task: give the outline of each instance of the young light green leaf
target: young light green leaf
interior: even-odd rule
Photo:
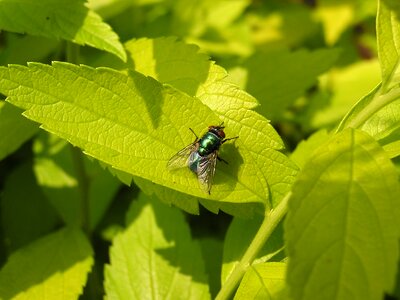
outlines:
[[[4,188],[1,197],[1,212],[2,230],[9,252],[12,252],[19,248],[52,231],[59,222],[59,218],[57,213],[47,200],[45,196],[36,182],[30,163],[26,163],[17,167],[7,178],[4,183]]]
[[[241,145],[250,138],[237,139],[234,143],[225,143],[220,153],[230,164],[218,164],[211,195],[207,195],[199,188],[196,176],[185,168],[169,173],[166,168],[167,161],[182,148],[193,142],[193,137],[188,128],[200,133],[211,124],[220,124],[219,120],[210,109],[195,98],[190,97],[168,86],[164,87],[153,79],[132,71],[128,75],[105,68],[94,69],[86,66],[77,66],[65,63],[55,63],[51,66],[31,63],[29,67],[15,66],[0,69],[0,89],[7,97],[9,102],[25,109],[24,115],[37,122],[42,123],[41,127],[67,140],[83,149],[86,153],[117,169],[195,196],[238,203],[253,202],[268,204],[270,188],[278,195],[288,188],[294,179],[295,170],[284,155],[266,147],[263,152],[250,155]],[[226,129],[227,137],[231,136],[230,129]],[[270,179],[267,174],[278,173]],[[262,140],[258,140],[261,145],[266,143]]]
[[[385,93],[390,86],[391,82],[397,71],[400,60],[400,46],[399,42],[400,30],[400,6],[397,1],[389,0],[380,0],[378,3],[378,9],[376,25],[377,31],[378,55],[380,60],[382,77],[382,88]]]
[[[159,201],[152,200],[141,194],[139,201],[134,201],[127,215],[128,224],[126,230],[115,237],[110,252],[110,264],[105,267],[105,281],[106,299],[147,299],[150,294],[152,299],[210,299],[206,277],[204,271],[204,265],[199,245],[191,239],[189,228],[181,212],[175,209],[166,206]]]
[[[1,160],[16,150],[25,142],[33,136],[38,130],[38,126],[32,122],[27,120],[21,116],[22,111],[19,109],[7,103],[0,101],[0,160]]]
[[[283,297],[286,295],[285,286],[286,267],[286,263],[278,262],[271,262],[252,265],[245,274],[235,295],[234,299],[238,300],[243,299],[263,299],[267,300],[280,299],[287,299]]]
[[[92,249],[88,241],[83,233],[75,229],[66,228],[47,236],[12,254],[0,272],[0,294],[3,299],[25,299],[29,300],[58,299],[77,299],[82,292],[88,274],[93,263]]]
[[[349,127],[359,128],[366,132],[377,140],[390,139],[393,134],[400,128],[400,88],[392,88],[387,94],[381,94],[382,90],[380,84],[378,86],[354,105],[354,106],[343,119],[336,130],[338,132]]]
[[[234,144],[238,144],[240,152],[244,161],[253,163],[252,168],[260,182],[256,189],[263,190],[271,195],[269,206],[275,205],[284,194],[289,190],[298,169],[284,155],[277,151],[283,148],[283,144],[279,136],[270,124],[268,120],[250,109],[258,105],[254,98],[230,82],[224,69],[214,64],[204,55],[198,53],[197,47],[178,42],[169,37],[168,39],[142,39],[127,43],[126,47],[131,58],[134,63],[133,67],[140,72],[154,77],[162,82],[171,84],[175,87],[184,91],[190,95],[195,96],[212,109],[224,122],[227,131],[240,137]],[[232,160],[226,159],[230,164]]]
[[[400,192],[397,172],[381,147],[369,136],[361,131],[348,129],[336,135],[329,141],[314,152],[313,159],[307,163],[293,188],[293,195],[289,202],[289,211],[286,221],[286,236],[289,258],[288,273],[288,281],[293,299],[314,299],[316,295],[324,299],[382,299],[384,292],[390,292],[393,288],[398,258],[399,220],[399,212],[400,206],[398,196]]]
[[[112,30],[108,24],[104,23],[101,19],[95,12],[88,9],[82,0],[44,0],[40,1],[30,0],[22,0],[18,1],[8,0],[0,0],[0,29],[20,33],[24,33],[58,39],[63,39],[74,42],[81,45],[88,45],[114,54],[125,61],[126,59],[126,54],[118,37]]]
[[[252,219],[247,219],[234,218],[230,225],[226,235],[224,244],[223,261],[221,276],[221,281],[223,284],[235,268],[255,236],[263,220],[262,216],[257,216]],[[269,260],[281,251],[284,245],[283,238],[283,229],[281,225],[279,225],[260,251],[257,258],[264,262]]]
[[[370,103],[374,101],[376,101],[377,96],[379,96],[380,92],[381,84],[379,84],[367,94],[358,101],[348,112],[342,120],[339,125],[336,131],[338,132],[343,130],[349,127],[354,127],[353,123],[355,122],[355,121],[365,108],[366,109],[368,105],[372,105]]]

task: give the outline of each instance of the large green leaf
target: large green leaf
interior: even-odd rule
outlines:
[[[77,299],[82,292],[88,274],[93,263],[92,250],[90,245],[84,234],[80,230],[66,228],[47,236],[12,254],[0,272],[0,294],[2,299],[29,300]]]
[[[210,299],[206,277],[204,271],[204,265],[199,244],[191,240],[189,228],[185,222],[183,214],[179,210],[168,207],[159,201],[155,201],[142,194],[139,201],[133,203],[127,215],[128,225],[126,230],[116,236],[110,251],[110,265],[106,265],[105,278],[106,299],[113,299]]]
[[[16,150],[25,142],[33,136],[38,130],[38,126],[32,122],[27,120],[21,116],[22,111],[19,109],[5,102],[1,101],[0,104],[0,137],[1,135],[0,144],[0,160],[1,160]]]
[[[380,146],[368,135],[360,131],[349,129],[338,133],[329,141],[318,148],[313,155],[313,160],[307,163],[293,188],[293,195],[289,202],[289,210],[285,229],[289,257],[288,280],[293,299],[315,299],[315,294],[324,299],[382,299],[384,292],[390,292],[393,288],[398,257],[399,221],[399,197],[400,189],[396,170]]]
[[[24,33],[58,39],[63,39],[74,42],[81,45],[88,45],[114,54],[123,60],[126,60],[126,54],[118,37],[112,30],[108,24],[104,23],[96,13],[88,9],[83,0],[43,0],[39,1],[31,0],[0,0],[0,29],[20,33]]]
[[[41,127],[69,141],[82,149],[88,154],[122,171],[195,196],[238,203],[249,202],[256,202],[268,204],[270,186],[279,194],[289,187],[295,171],[284,155],[269,148],[270,141],[266,141],[256,134],[252,139],[265,148],[261,154],[251,154],[242,146],[249,138],[242,134],[241,128],[226,128],[227,137],[235,135],[244,136],[233,143],[227,143],[222,147],[221,156],[228,161],[229,165],[221,163],[217,165],[217,170],[211,195],[204,194],[198,185],[197,178],[185,168],[169,173],[166,168],[167,161],[178,151],[193,141],[193,136],[188,127],[199,133],[203,131],[211,124],[217,124],[221,122],[210,109],[195,98],[190,97],[168,86],[164,87],[156,81],[133,71],[126,75],[107,68],[94,69],[86,66],[77,66],[66,63],[55,63],[51,66],[31,63],[28,67],[14,66],[0,69],[0,90],[8,96],[7,101],[24,109],[24,116],[42,124]],[[270,173],[272,178],[272,184],[266,181]]]
[[[225,70],[208,60],[207,56],[198,52],[197,47],[179,42],[172,38],[162,38],[160,39],[142,39],[128,42],[126,47],[133,62],[133,67],[140,72],[153,77],[162,82],[170,84],[192,96],[195,96],[212,109],[224,122],[228,135],[231,130],[234,135],[240,135],[236,143],[244,161],[252,162],[252,168],[263,187],[264,192],[269,192],[271,197],[269,205],[274,206],[290,188],[297,170],[295,166],[282,154],[278,151],[284,147],[280,138],[267,119],[250,109],[258,105],[254,98],[231,83]],[[231,165],[231,160],[227,159]]]

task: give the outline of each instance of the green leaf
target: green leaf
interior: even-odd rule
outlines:
[[[382,82],[383,90],[385,91],[389,88],[393,78],[397,72],[400,61],[400,47],[399,43],[400,29],[400,6],[397,1],[389,0],[380,0],[378,3],[378,11],[376,24],[378,48],[378,55],[380,60],[382,77]]]
[[[199,99],[213,110],[223,121],[228,131],[232,131],[234,135],[240,135],[236,143],[244,161],[252,164],[252,168],[260,182],[255,185],[256,190],[263,190],[262,194],[271,193],[270,206],[275,205],[279,200],[290,188],[297,170],[295,166],[284,155],[277,151],[283,148],[283,144],[280,138],[267,119],[250,109],[256,107],[257,103],[254,98],[231,83],[226,71],[209,60],[207,56],[199,53],[197,47],[180,42],[176,42],[174,38],[163,38],[159,39],[142,39],[127,43],[126,47],[133,62],[133,67],[140,72],[153,77],[162,82],[170,84]],[[222,158],[224,149],[228,148],[226,144],[222,149]],[[231,159],[225,159],[232,165]]]
[[[393,88],[388,93],[381,95],[382,89],[380,84],[376,88],[356,103],[343,119],[337,128],[337,132],[349,127],[357,127],[366,132],[377,140],[380,140],[380,143],[384,145],[387,141],[391,142],[398,137],[396,133],[400,128],[400,88]]]
[[[84,150],[87,154],[100,160],[117,169],[171,188],[196,196],[236,203],[253,202],[268,204],[270,187],[279,197],[288,189],[293,181],[296,170],[287,158],[282,154],[269,148],[270,141],[259,140],[259,147],[265,146],[264,152],[250,154],[242,145],[250,139],[244,135],[233,143],[226,143],[219,154],[231,164],[218,164],[211,196],[206,195],[199,187],[196,176],[185,168],[172,173],[166,170],[167,161],[181,149],[193,141],[193,136],[188,127],[201,134],[210,124],[220,124],[219,120],[210,109],[195,98],[190,97],[168,86],[164,87],[154,80],[132,71],[127,75],[105,68],[94,69],[86,66],[77,66],[65,63],[55,63],[51,66],[31,63],[29,67],[15,66],[0,69],[0,90],[8,96],[7,101],[26,110],[23,115],[37,122],[42,123],[41,127],[65,139]],[[241,128],[226,129],[227,137],[242,134]]]
[[[245,274],[235,295],[234,299],[263,299],[267,300],[274,299],[285,299],[282,295],[286,295],[285,288],[286,264],[287,263],[274,262],[270,263],[265,263],[252,265]]]
[[[22,0],[18,1],[10,0],[0,0],[0,29],[13,32],[23,33],[57,39],[61,38],[82,45],[88,45],[114,54],[126,62],[126,54],[117,36],[112,30],[108,24],[104,23],[96,13],[88,9],[83,0],[44,0],[40,1],[30,0]]]
[[[325,40],[328,45],[333,45],[339,39],[342,32],[346,30],[352,23],[354,21],[355,7],[354,1],[344,0],[317,0],[318,6],[316,12],[317,15],[321,20],[323,24]]]
[[[286,219],[286,236],[289,259],[287,278],[293,299],[314,299],[316,295],[324,299],[382,299],[385,292],[391,292],[393,288],[398,257],[399,221],[399,204],[398,197],[400,190],[397,172],[381,147],[369,136],[361,131],[349,129],[336,134],[329,142],[320,146],[313,154],[313,160],[307,163],[293,188],[293,195],[289,202],[289,212]]]
[[[174,37],[166,38],[131,40],[125,44],[129,56],[133,61],[132,67],[137,71],[151,77],[155,78],[160,82],[169,84],[183,91],[192,96],[196,96],[202,99],[207,99],[212,102],[209,98],[218,99],[222,110],[227,103],[232,108],[255,108],[258,104],[256,99],[229,82],[226,71],[209,60],[208,56],[199,52],[199,48],[195,45],[191,45],[176,41]],[[276,144],[281,144],[279,137],[275,135],[270,138],[275,140]]]
[[[329,94],[328,104],[324,107],[320,98],[312,99],[312,103],[308,109],[310,110],[312,115],[307,114],[302,118],[311,123],[312,128],[318,128],[335,124],[349,111],[356,101],[368,93],[379,84],[380,80],[379,73],[379,64],[377,60],[371,60],[354,63],[347,67],[331,71],[323,84],[323,91]]]
[[[223,261],[221,276],[221,281],[224,283],[237,265],[255,236],[263,220],[262,216],[257,216],[252,219],[247,219],[234,218],[230,225],[226,235],[224,244]],[[258,254],[256,261],[264,262],[272,259],[276,255],[280,253],[284,246],[283,237],[283,229],[281,225],[279,225],[265,244]],[[281,257],[277,256],[278,260]]]
[[[364,19],[375,16],[376,12],[376,1],[352,0],[317,0],[317,5],[315,15],[322,21],[324,32],[325,40],[328,45],[334,45],[345,31],[350,31]]]
[[[8,250],[13,251],[52,231],[59,221],[58,215],[54,209],[50,204],[37,184],[31,166],[28,162],[19,166],[9,175],[4,183],[4,188],[1,197],[1,211],[2,229]]]
[[[358,101],[348,112],[342,120],[339,125],[336,131],[340,131],[352,126],[352,124],[367,106],[371,104],[371,102],[376,101],[376,97],[379,95],[381,84],[379,84],[367,94]]]
[[[34,123],[27,120],[21,116],[22,111],[19,109],[7,103],[0,101],[0,160],[1,160],[16,150],[25,142],[29,139],[37,132],[38,128]]]
[[[81,293],[87,277],[93,263],[92,251],[89,243],[84,234],[80,230],[66,228],[47,236],[12,254],[0,272],[0,293],[3,299],[25,299],[29,300],[60,299],[77,299]]]
[[[315,21],[315,14],[314,10],[300,2],[264,1],[262,4],[263,9],[254,9],[246,11],[246,25],[251,27],[252,41],[251,47],[254,44],[262,49],[275,49],[284,48],[295,49],[303,47],[310,38],[314,38],[319,35],[320,26]]]
[[[262,105],[259,109],[264,115],[273,120],[278,120],[282,118],[284,112],[296,99],[304,94],[306,90],[316,83],[319,75],[329,69],[337,59],[339,52],[337,49],[321,49],[312,52],[300,50],[294,52],[282,51],[278,51],[264,54],[258,53],[250,57],[243,65],[247,72],[247,79],[246,90],[260,100]]]
[[[199,245],[191,240],[189,228],[185,222],[182,213],[176,209],[170,208],[158,201],[150,200],[141,194],[139,201],[134,201],[127,215],[128,225],[125,231],[116,236],[110,251],[110,265],[106,265],[105,274],[106,299],[144,299],[150,297],[163,299],[167,298],[174,299],[210,299],[206,277],[204,273],[204,265]]]

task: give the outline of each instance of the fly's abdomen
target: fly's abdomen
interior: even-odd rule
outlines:
[[[200,157],[198,153],[199,152],[192,152],[189,157],[188,164],[188,166],[192,172],[193,171],[196,175],[198,171],[198,164]]]
[[[201,156],[205,156],[219,149],[219,148],[221,144],[221,138],[214,134],[210,132],[208,132],[200,139],[199,143],[199,147],[198,152]]]

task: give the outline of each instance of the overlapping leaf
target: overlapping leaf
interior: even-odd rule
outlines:
[[[89,45],[109,52],[114,54],[123,60],[126,60],[126,54],[118,37],[112,30],[108,24],[104,23],[96,13],[88,9],[82,0],[43,0],[39,1],[31,0],[0,0],[0,29],[20,33],[24,33],[58,39],[63,39],[74,42],[81,45]]]
[[[293,188],[293,196],[290,200],[285,232],[289,257],[288,280],[293,299],[314,299],[317,294],[324,299],[380,299],[393,288],[398,258],[399,218],[400,205],[398,196],[400,191],[396,170],[380,146],[368,135],[360,131],[349,129],[336,134],[329,142],[320,146],[313,154],[313,160],[307,163]]]
[[[140,200],[132,205],[128,213],[128,227],[113,240],[110,256],[110,265],[106,266],[105,279],[106,299],[148,299],[150,294],[152,299],[210,299],[206,277],[204,271],[204,266],[199,245],[191,240],[189,228],[185,223],[183,215],[178,210],[168,207],[160,202],[148,199],[142,194]]]
[[[12,172],[4,183],[4,189],[0,198],[1,202],[1,212],[2,228],[4,239],[7,240],[7,249],[11,252],[54,230],[59,222],[59,217],[54,209],[47,200],[41,189],[36,183],[31,164],[27,163],[21,165]]]
[[[12,106],[8,103],[0,102],[0,137],[1,135],[0,144],[0,160],[10,154],[17,149],[37,132],[38,128],[37,125],[21,117],[21,110]]]

